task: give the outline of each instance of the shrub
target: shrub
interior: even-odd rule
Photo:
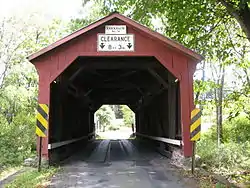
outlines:
[[[3,118],[0,119],[1,123],[0,128],[1,126],[0,141],[0,164],[4,166],[17,165],[23,162],[24,159],[28,157],[34,153],[36,139],[35,138],[35,118],[34,114],[30,114],[30,115],[19,113],[9,125]]]
[[[197,145],[197,152],[198,154],[201,158],[201,162],[205,163],[206,164],[212,168],[216,168],[220,171],[227,170],[231,169],[232,171],[236,171],[240,169],[245,169],[245,170],[249,169],[250,163],[250,143],[248,142],[247,142],[243,144],[231,143],[222,144],[218,147],[216,142],[209,139],[209,140],[202,139]]]
[[[112,126],[112,125],[108,127],[108,130],[114,131],[119,130],[119,128],[115,126]]]
[[[238,117],[230,121],[226,121],[224,125],[223,124],[224,134],[224,140],[227,142],[232,142],[243,143],[247,141],[250,141],[250,120],[245,117]]]
[[[217,144],[217,140],[216,129],[217,128],[213,127],[208,131],[202,135],[201,140],[197,144],[197,154],[201,157],[201,161],[212,168],[217,170],[221,172],[229,171],[245,170],[249,170],[250,162],[250,141],[249,136],[250,132],[249,128],[250,126],[250,122],[248,119],[240,117],[232,121],[228,121],[223,125],[224,143],[219,146]]]

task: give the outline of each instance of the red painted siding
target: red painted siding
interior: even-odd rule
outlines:
[[[116,19],[109,21],[109,24],[123,24],[128,26],[128,33],[135,34],[135,52],[97,52],[97,33],[104,33],[104,24],[79,36],[50,51],[49,51],[33,60],[31,61],[34,63],[39,74],[39,103],[45,103],[49,104],[50,98],[50,83],[61,73],[79,56],[153,56],[157,58],[162,65],[166,67],[174,76],[180,80],[181,112],[181,119],[184,145],[183,150],[185,156],[190,156],[192,153],[191,143],[189,139],[189,134],[190,112],[194,108],[193,99],[193,73],[196,64],[192,58],[169,44],[169,45],[153,36],[149,36],[148,33],[144,32],[140,29],[130,26],[132,25]],[[48,156],[48,137],[43,140],[44,145],[43,150],[43,154]]]

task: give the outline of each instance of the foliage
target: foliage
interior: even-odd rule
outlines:
[[[2,169],[0,167],[0,181],[4,180],[5,179],[12,174],[13,174],[19,171],[22,167],[20,166],[16,166],[14,167],[10,167]]]
[[[126,105],[122,105],[122,108],[121,109],[123,114],[124,122],[125,125],[131,127],[132,123],[136,124],[135,123],[135,115],[133,111]]]
[[[207,132],[202,135],[202,139],[197,143],[197,152],[203,162],[213,170],[218,172],[227,174],[230,173],[236,173],[239,171],[249,170],[250,162],[250,144],[249,140],[250,121],[243,117],[241,117],[233,121],[229,121],[223,126],[224,128],[225,142],[218,146],[216,140],[216,129],[213,127]]]
[[[35,95],[37,92],[37,77],[34,72],[31,66],[24,67],[27,64],[23,64],[22,69],[19,69],[22,64],[12,66],[12,67],[8,74],[5,78],[2,89],[0,91],[0,102],[1,106],[0,113],[0,126],[1,130],[0,137],[0,164],[3,165],[19,164],[27,157],[31,155],[35,148],[35,133],[34,135],[35,127],[35,110],[36,104]]]
[[[240,116],[236,118],[229,121],[229,120],[225,122],[224,128],[225,130],[225,139],[227,142],[244,143],[242,144],[249,142],[250,140],[250,120],[247,118],[243,116]]]
[[[102,4],[98,0],[94,2],[93,5],[87,4],[89,3],[84,3],[84,7],[82,11],[86,13],[84,14],[85,16],[87,11],[88,12],[87,16],[74,19],[71,19],[71,20],[68,25],[68,31],[71,32],[75,31],[84,27],[94,22],[104,16],[103,12],[101,12],[102,8]]]
[[[38,76],[34,66],[29,63],[26,58],[29,54],[54,41],[58,37],[60,37],[63,32],[59,29],[62,24],[58,19],[46,26],[42,25],[39,26],[30,19],[22,20],[12,17],[6,19],[0,20],[0,102],[0,168],[4,166],[17,165],[23,162],[24,159],[34,154],[35,150],[36,140],[35,132],[36,118],[35,120],[37,102]]]
[[[100,107],[96,112],[96,116],[103,129],[104,132],[105,130],[105,128],[109,125],[110,125],[112,120],[115,119],[115,115],[110,106],[108,105],[104,105]]]
[[[24,159],[31,155],[35,150],[35,136],[34,131],[35,119],[35,115],[31,116],[32,115],[28,116],[25,114],[18,114],[13,122],[7,125],[7,123],[5,124],[9,127],[1,130],[2,134],[1,132],[0,146],[1,144],[0,151],[0,164],[6,166],[12,165],[16,165],[22,163]]]
[[[119,127],[115,127],[117,126],[110,125],[108,128],[108,130],[113,131],[119,130]]]
[[[42,187],[46,186],[47,183],[48,185],[48,181],[58,170],[59,169],[52,167],[54,168],[44,169],[40,172],[37,171],[37,169],[32,169],[25,172],[20,175],[13,181],[9,184],[4,187],[8,188],[18,188],[22,187],[23,188],[38,187]]]
[[[123,114],[121,109],[121,105],[110,105],[110,106],[114,112],[115,114],[116,119],[122,119],[123,118]]]

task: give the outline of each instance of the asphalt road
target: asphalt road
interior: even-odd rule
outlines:
[[[170,161],[153,150],[150,144],[133,140],[127,140],[98,140],[88,144],[87,147],[70,157],[68,160],[64,161],[62,168],[63,170],[52,178],[51,184],[49,187],[61,188],[65,187],[76,188],[80,187],[87,188],[193,188],[197,187],[194,180],[185,178],[180,175],[174,166],[170,165]]]

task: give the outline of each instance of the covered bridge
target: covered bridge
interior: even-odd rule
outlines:
[[[35,65],[39,75],[39,94],[38,101],[42,108],[48,122],[42,122],[38,128],[39,134],[43,136],[42,147],[42,156],[48,159],[54,156],[55,151],[59,154],[69,150],[78,142],[92,138],[95,132],[94,119],[94,114],[102,104],[124,104],[129,106],[136,115],[136,135],[182,148],[184,156],[191,156],[192,152],[189,129],[191,111],[194,107],[193,96],[193,76],[198,62],[202,60],[202,56],[174,41],[120,14],[115,12],[73,33],[30,56],[29,61]]]

